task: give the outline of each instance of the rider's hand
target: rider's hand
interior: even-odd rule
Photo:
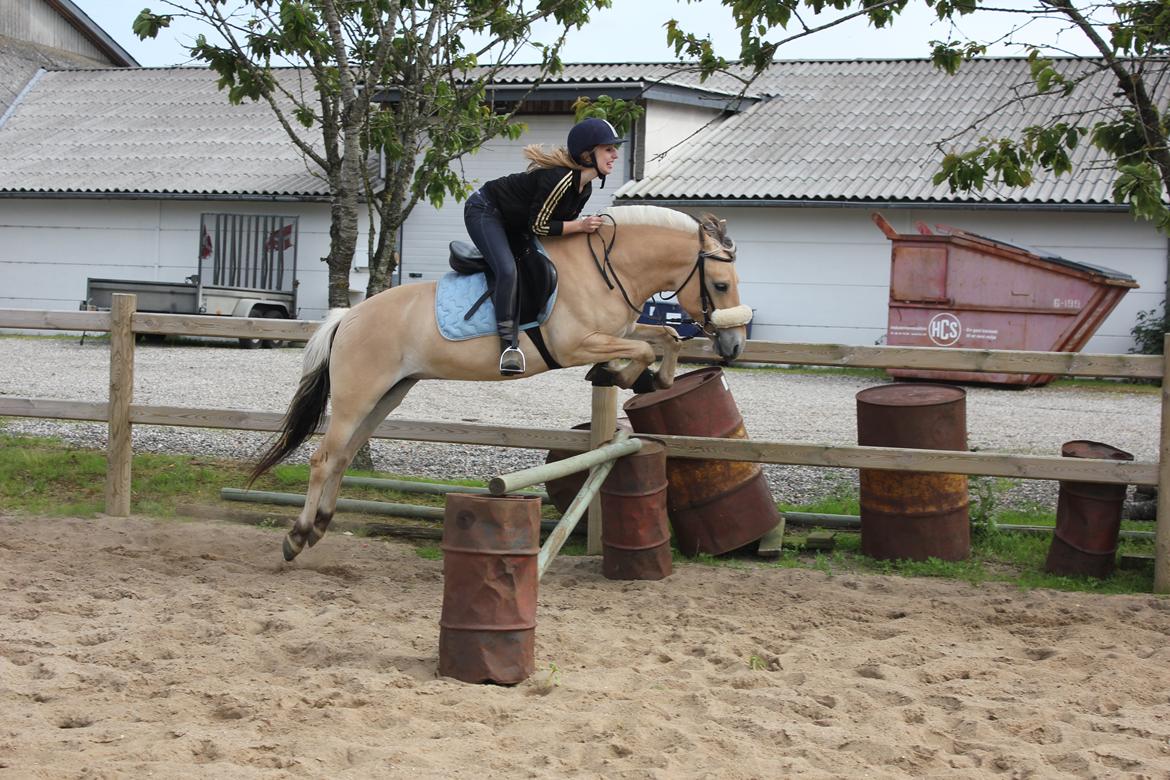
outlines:
[[[589,233],[594,233],[600,228],[603,223],[602,217],[594,215],[580,218],[577,221],[580,227],[580,232]]]

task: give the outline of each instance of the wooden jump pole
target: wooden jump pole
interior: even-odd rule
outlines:
[[[107,467],[106,494],[106,514],[117,517],[126,517],[130,515],[132,442],[132,424],[130,418],[130,409],[133,393],[135,336],[133,330],[133,318],[136,308],[136,296],[132,294],[114,294],[112,298],[110,332],[110,366],[109,379]]]
[[[445,484],[370,477],[344,476],[342,480],[342,486],[354,486],[369,487],[399,492],[435,495],[445,495],[453,493],[486,495],[491,491],[485,487]],[[545,501],[549,499],[547,493],[542,491],[527,491]]]
[[[549,463],[539,465],[489,479],[488,489],[491,495],[498,496],[581,471],[638,451],[644,446],[642,440],[629,438],[627,432],[622,432],[614,441],[592,450]]]
[[[1155,555],[1155,567],[1153,593],[1170,593],[1170,334],[1165,334],[1163,342],[1163,364],[1161,394],[1161,418],[1158,466],[1158,486]]]
[[[442,522],[445,511],[440,507],[398,503],[338,498],[336,505],[337,511],[429,519]],[[224,500],[251,503],[261,503],[281,506],[304,507],[305,495],[299,494],[267,491],[245,490],[235,488],[225,487],[220,489],[220,498]]]
[[[593,467],[582,487],[542,546],[537,558],[537,577],[539,581],[544,575],[581,518],[597,498],[600,488],[616,462],[616,458],[607,460]]]
[[[592,391],[592,406],[590,432],[590,446],[593,450],[613,439],[617,426],[617,388],[612,386],[593,386]],[[602,512],[600,496],[595,493],[588,510],[587,554],[598,555],[602,554]]]

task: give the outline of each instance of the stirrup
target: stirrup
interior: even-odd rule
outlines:
[[[525,357],[523,352],[515,346],[510,346],[501,353],[499,364],[499,370],[502,375],[524,374],[526,369]]]

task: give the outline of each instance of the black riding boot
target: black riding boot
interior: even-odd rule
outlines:
[[[500,375],[514,375],[523,374],[526,369],[524,353],[518,347],[518,331],[514,320],[498,321],[498,332],[501,343],[501,354],[499,364]]]

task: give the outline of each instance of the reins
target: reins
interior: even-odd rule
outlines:
[[[604,262],[599,259],[592,243],[593,233],[586,234],[588,248],[596,267],[610,290],[617,288],[621,293],[626,303],[634,312],[641,314],[641,309],[634,305],[619,278],[610,258],[612,248],[616,242],[617,234],[617,224],[612,215],[601,213],[601,217],[609,220],[613,227],[613,235],[608,244],[602,237],[602,246]],[[608,277],[612,273],[613,281]]]

